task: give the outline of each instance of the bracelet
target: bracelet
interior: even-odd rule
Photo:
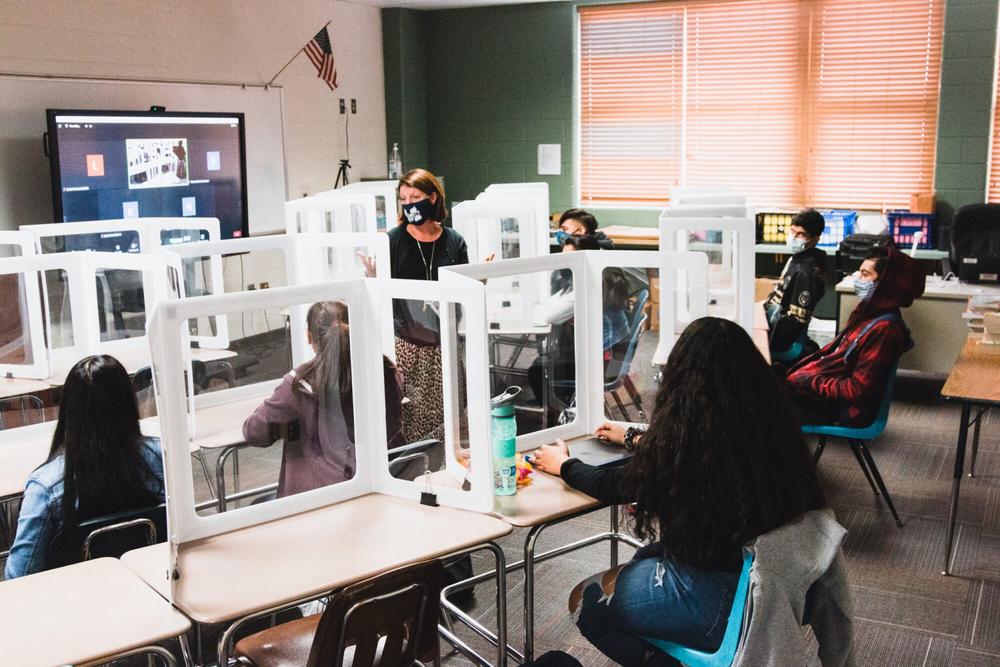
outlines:
[[[636,440],[645,433],[642,429],[635,427],[630,427],[625,431],[624,441],[623,443],[626,450],[630,452],[634,451],[637,443]]]

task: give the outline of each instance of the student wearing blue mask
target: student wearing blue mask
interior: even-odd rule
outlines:
[[[613,242],[604,233],[598,230],[598,222],[595,216],[582,209],[575,208],[565,211],[561,216],[559,222],[559,229],[556,233],[556,240],[562,247],[568,237],[575,237],[588,236],[597,241],[599,249],[613,249]]]
[[[772,356],[785,352],[799,339],[803,342],[802,354],[808,354],[819,347],[806,334],[813,311],[825,292],[825,281],[827,269],[827,254],[816,246],[825,227],[825,220],[819,212],[813,209],[806,209],[794,216],[790,225],[789,244],[794,252],[786,264],[779,280],[765,302],[769,331],[769,345]]]

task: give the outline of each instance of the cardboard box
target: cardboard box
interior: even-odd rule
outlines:
[[[934,213],[935,199],[934,193],[917,193],[911,195],[909,211],[913,213],[921,213],[930,214]]]

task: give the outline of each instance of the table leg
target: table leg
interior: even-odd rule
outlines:
[[[950,575],[950,569],[954,532],[956,520],[961,481],[964,470],[964,460],[971,406],[967,403],[962,403],[961,418],[954,464],[953,479],[947,536],[944,559],[943,575]]]
[[[970,478],[974,477],[976,463],[977,459],[981,425],[982,419],[988,408],[980,408],[974,421],[974,425],[972,447],[970,459],[970,467],[968,475]]]
[[[523,599],[524,609],[524,624],[525,628],[524,655],[526,663],[533,660],[533,630],[534,620],[533,616],[534,576],[534,555],[535,547],[538,537],[547,524],[541,524],[530,529],[529,533],[526,539],[523,551],[524,577],[524,595]]]
[[[619,532],[619,522],[618,511],[619,507],[616,505],[609,506],[610,514],[610,531],[613,535],[617,536]],[[612,538],[610,541],[610,564],[612,568],[616,567],[619,561],[618,544],[618,539]]]

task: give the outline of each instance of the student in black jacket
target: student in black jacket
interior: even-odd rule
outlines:
[[[789,243],[795,251],[786,264],[779,280],[765,302],[765,306],[769,328],[769,345],[772,356],[786,352],[797,340],[802,340],[803,348],[800,357],[819,348],[806,334],[813,311],[825,292],[825,280],[827,268],[827,254],[816,246],[825,227],[824,217],[815,209],[806,209],[796,215],[790,224]]]
[[[569,236],[591,236],[598,242],[599,249],[613,249],[613,241],[602,232],[598,230],[598,221],[594,215],[582,209],[568,209],[560,216],[559,229],[556,233],[557,240],[561,246]]]

